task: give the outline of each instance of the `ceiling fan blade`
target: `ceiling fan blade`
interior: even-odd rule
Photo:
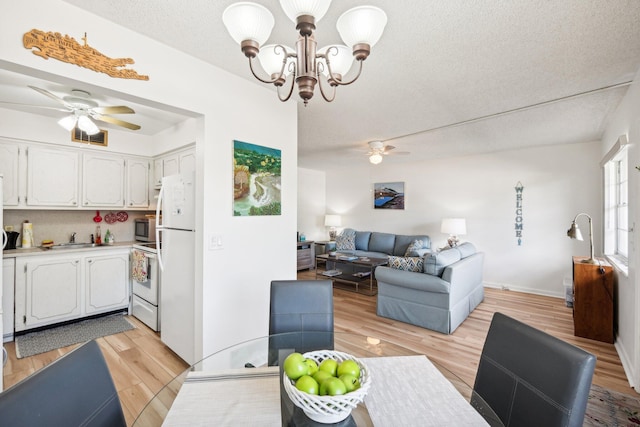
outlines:
[[[3,105],[14,107],[36,108],[52,110],[64,112],[69,112],[69,110],[65,108],[53,107],[37,105],[7,102],[0,101],[0,106]]]
[[[73,110],[73,106],[65,101],[61,98],[60,98],[46,90],[33,86],[27,86],[30,88],[50,98],[63,105],[68,109],[72,111]]]
[[[138,125],[121,120],[113,117],[102,115],[95,113],[90,116],[97,120],[113,124],[133,130],[139,130],[141,127]]]
[[[395,146],[386,145],[383,149],[383,153],[386,154],[390,151],[396,148],[395,147]]]
[[[129,107],[125,106],[104,106],[102,107],[95,107],[91,109],[98,114],[133,114],[136,112]]]

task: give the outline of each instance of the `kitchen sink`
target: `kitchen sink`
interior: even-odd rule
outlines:
[[[96,245],[95,243],[91,243],[88,242],[84,243],[61,243],[51,246],[51,249],[75,249],[89,247],[95,247]]]

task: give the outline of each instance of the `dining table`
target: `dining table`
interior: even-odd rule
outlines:
[[[188,368],[165,385],[147,404],[133,423],[134,427],[236,426],[240,425],[263,426],[337,426],[341,427],[396,426],[502,426],[501,422],[492,410],[470,386],[442,365],[411,349],[380,337],[347,332],[307,332],[269,335],[241,342],[215,352]],[[281,368],[284,357],[294,351],[302,353],[317,349],[318,342],[333,342],[333,348],[324,348],[345,353],[364,363],[370,377],[370,386],[364,399],[345,420],[332,424],[323,424],[311,419],[291,401],[283,387],[283,372]]]

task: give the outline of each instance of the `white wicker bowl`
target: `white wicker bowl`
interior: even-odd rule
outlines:
[[[321,350],[302,354],[306,358],[314,359],[318,365],[326,358],[334,359],[339,363],[345,360],[354,360],[360,366],[360,379],[361,387],[344,395],[332,396],[326,396],[312,395],[301,391],[296,388],[294,382],[283,373],[283,383],[285,391],[291,400],[296,406],[300,407],[309,418],[317,422],[324,423],[336,423],[341,421],[348,417],[353,409],[363,401],[371,384],[371,378],[370,373],[366,365],[360,360],[346,353],[329,350]]]

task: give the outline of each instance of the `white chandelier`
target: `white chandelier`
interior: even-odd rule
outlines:
[[[250,2],[241,2],[230,5],[223,13],[223,21],[232,38],[241,45],[241,50],[248,59],[251,72],[260,82],[276,85],[279,99],[284,102],[289,100],[296,83],[305,107],[312,97],[317,82],[324,99],[328,102],[334,101],[337,86],[348,85],[359,79],[362,69],[362,62],[369,56],[371,49],[380,39],[387,21],[387,17],[384,11],[374,6],[361,6],[348,10],[339,17],[336,24],[339,34],[346,45],[329,46],[318,49],[314,34],[316,28],[315,24],[324,16],[331,4],[331,0],[280,0],[280,4],[285,13],[296,25],[299,35],[294,49],[279,44],[262,46],[269,37],[274,25],[274,17],[268,9],[261,5]],[[253,59],[257,56],[264,70],[270,75],[269,79],[260,78],[254,70]],[[354,58],[360,64],[357,74],[351,81],[341,81],[351,68]],[[326,94],[321,73],[332,88],[332,93]],[[289,78],[290,87],[280,92]]]

